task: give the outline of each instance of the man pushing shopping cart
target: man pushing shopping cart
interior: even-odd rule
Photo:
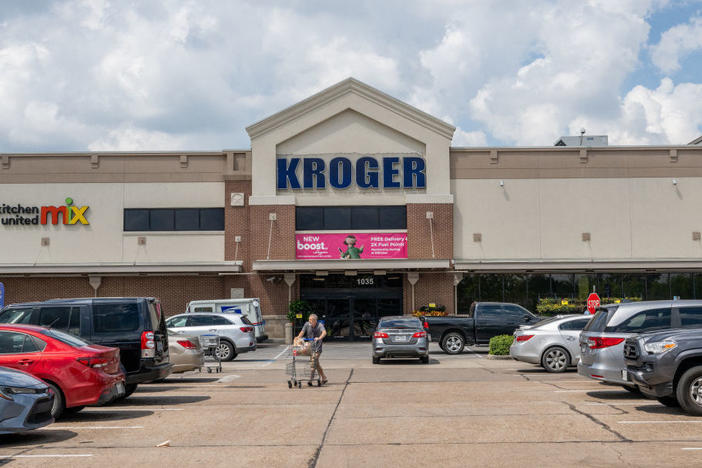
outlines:
[[[322,351],[322,346],[323,340],[326,335],[326,331],[324,325],[318,322],[318,318],[316,314],[311,314],[309,317],[309,321],[304,325],[297,338],[305,338],[314,340],[311,347],[310,360],[310,364],[312,371],[311,379],[308,381],[308,385],[312,386],[312,380],[314,380],[314,372],[316,370],[321,378],[321,385],[324,385],[328,382],[326,376],[319,362]]]

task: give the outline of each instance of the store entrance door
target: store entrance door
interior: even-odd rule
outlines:
[[[301,299],[308,302],[312,309],[324,323],[329,340],[370,340],[380,317],[387,315],[402,315],[402,290],[401,275],[382,277],[367,276],[347,277],[340,275],[333,275],[321,278],[310,275],[306,278],[304,274],[301,279]]]

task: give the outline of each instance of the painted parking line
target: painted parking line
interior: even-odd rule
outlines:
[[[290,349],[290,346],[288,345],[277,355],[271,360],[265,363],[260,366],[261,368],[269,366],[271,364],[276,361],[284,354]]]
[[[557,393],[578,393],[595,391],[597,389],[593,389],[592,388],[588,389],[584,389],[564,390],[555,390],[552,392]]]
[[[643,401],[631,402],[625,402],[599,403],[591,402],[583,404],[586,406],[627,406],[650,405],[658,405],[657,401],[647,400],[641,400]]]
[[[673,420],[669,421],[618,421],[619,424],[702,424],[702,421],[678,420]]]
[[[240,378],[240,375],[233,375],[224,376],[217,381],[219,383],[228,383],[233,381],[236,379]]]
[[[115,430],[120,429],[118,430],[127,429],[143,429],[145,426],[50,426],[50,429],[55,430],[78,430],[82,429],[99,430]]]
[[[94,454],[40,454],[34,455],[28,454],[30,455],[0,455],[0,459],[8,459],[31,458],[71,458],[92,457]]]
[[[702,447],[686,447],[681,449],[681,450],[688,451],[695,451],[702,450]]]
[[[183,408],[157,408],[143,407],[139,407],[133,406],[135,407],[119,407],[121,408],[113,407],[83,409],[82,413],[97,413],[119,411],[146,411],[144,410],[153,411],[183,411]]]

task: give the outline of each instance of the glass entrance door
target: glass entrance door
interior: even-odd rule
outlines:
[[[351,299],[347,298],[342,298],[338,299],[330,299],[326,301],[326,311],[321,317],[324,321],[328,339],[350,339],[353,335],[352,324],[353,322],[351,314],[350,303]]]
[[[403,315],[401,275],[374,276],[368,275],[353,277],[342,275],[330,275],[326,277],[317,277],[313,275],[301,275],[301,299],[309,303],[312,311],[323,321],[330,340],[370,340],[380,317],[387,315]]]

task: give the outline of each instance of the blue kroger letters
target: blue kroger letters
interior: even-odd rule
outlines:
[[[355,163],[351,159],[344,157],[335,157],[327,165],[323,159],[316,157],[303,158],[295,157],[288,158],[284,157],[277,158],[277,189],[282,190],[291,189],[295,190],[306,189],[325,189],[327,179],[332,187],[338,189],[349,188],[354,181],[359,188],[365,189],[422,188],[426,188],[426,164],[424,159],[420,157],[383,157],[381,161],[371,156],[360,157]],[[298,169],[302,165],[302,185],[298,173]]]

